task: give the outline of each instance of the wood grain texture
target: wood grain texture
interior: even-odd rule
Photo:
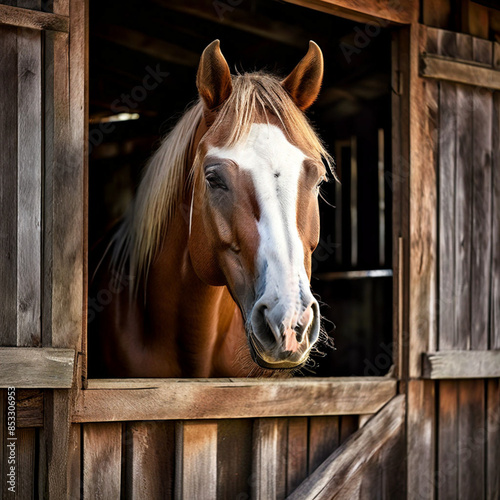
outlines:
[[[346,498],[358,498],[364,472],[379,452],[400,435],[404,431],[405,411],[405,396],[397,396],[362,428],[354,434],[319,466],[288,498],[292,500]]]
[[[492,140],[492,92],[477,89],[473,93],[472,99],[473,109],[473,149],[472,158],[473,162],[472,225],[471,294],[471,349],[481,350],[488,349],[489,339],[491,266],[491,225],[492,221],[491,204],[491,196],[492,186],[491,182]]]
[[[45,206],[44,255],[45,259],[44,294],[46,304],[43,313],[43,345],[75,348],[79,343],[83,326],[83,185],[83,137],[78,136],[71,119],[71,115],[85,106],[78,92],[70,94],[70,79],[74,72],[84,77],[81,68],[84,62],[73,56],[73,48],[84,42],[81,38],[74,38],[72,31],[71,76],[70,72],[68,50],[68,35],[51,32],[46,34],[46,57],[45,79],[47,99],[45,114]],[[84,7],[84,3],[75,1],[75,18],[71,17],[77,26],[85,21],[85,14],[79,11]],[[81,116],[83,121],[83,115],[79,111],[76,116]]]
[[[425,27],[411,26],[410,82],[410,163],[411,167],[410,184],[410,239],[409,314],[409,377],[420,377],[421,365],[421,354],[436,344],[436,309],[437,271],[436,267],[437,253],[437,145],[438,135],[437,82],[418,78],[418,54],[427,44],[427,32]]]
[[[17,40],[18,60],[18,139],[17,143],[18,151],[17,242],[17,346],[37,346],[41,344],[41,257],[42,165],[42,56],[41,32],[25,30],[18,30]],[[38,2],[23,2],[22,6],[35,7]]]
[[[252,435],[253,423],[251,419],[239,419],[235,420],[222,420],[218,421],[217,442],[217,498],[221,500],[228,499],[249,498],[252,479]]]
[[[342,444],[357,430],[359,426],[358,417],[356,416],[341,416],[340,419],[339,443]]]
[[[454,349],[470,349],[471,311],[470,305],[471,297],[471,256],[472,234],[472,136],[470,132],[472,125],[472,97],[466,86],[457,85],[457,139],[456,162],[455,205],[455,240],[454,244],[455,274],[454,301],[455,305],[454,326]]]
[[[456,148],[457,102],[456,85],[446,82],[441,82],[439,92],[439,209],[439,336],[438,345],[440,350],[451,349],[456,346],[455,303],[455,256],[453,251],[455,243],[455,190],[456,168]]]
[[[492,239],[492,257],[491,280],[491,292],[490,305],[491,315],[490,338],[489,345],[491,349],[500,349],[500,247],[500,141],[494,139],[493,144],[492,187],[492,227],[491,231]],[[492,137],[496,138],[500,137],[500,93],[494,93],[493,100],[493,120]]]
[[[452,500],[457,498],[458,494],[458,385],[458,381],[452,381],[444,380],[439,383],[438,419],[437,450],[437,467],[436,482],[438,497],[441,500]]]
[[[486,425],[486,497],[489,500],[497,498],[500,491],[500,396],[500,379],[487,381],[487,402]]]
[[[278,418],[259,418],[254,421],[253,440],[252,491],[252,498],[256,500],[261,500],[277,498],[277,479],[279,467],[278,452]]]
[[[334,452],[339,445],[339,417],[311,417],[309,420],[309,441],[308,470],[310,474],[330,455]]]
[[[198,498],[203,498],[209,500],[216,500],[217,490],[217,422],[184,421],[176,423],[176,457],[175,480],[175,500],[188,500]]]
[[[408,384],[407,451],[407,496],[409,500],[426,498],[430,500],[434,499],[435,485],[435,407],[434,381],[410,380]]]
[[[410,0],[404,3],[395,3],[388,0],[289,0],[285,0],[288,2],[342,17],[355,20],[359,22],[374,21],[382,19],[401,24],[408,24],[417,20],[419,15],[419,6],[418,2],[414,0]]]
[[[420,75],[426,78],[443,80],[496,90],[500,90],[500,72],[498,71],[473,64],[439,58],[429,55],[423,54],[420,60]]]
[[[423,362],[423,377],[433,379],[455,379],[478,378],[491,378],[500,377],[500,350],[490,351],[443,351],[424,355]]]
[[[67,485],[68,497],[72,500],[82,499],[84,491],[82,472],[83,468],[82,459],[83,439],[83,426],[78,424],[72,424],[69,429],[68,464],[68,487]]]
[[[36,465],[36,439],[37,437],[35,429],[16,429],[17,444],[16,458],[16,470],[17,482],[15,495],[4,496],[5,499],[9,497],[24,500],[35,498]]]
[[[287,457],[286,462],[287,466],[286,473],[286,490],[287,494],[291,494],[308,475],[308,421],[307,417],[288,418],[287,453]]]
[[[134,499],[145,498],[153,500],[159,500],[167,498],[173,498],[174,484],[175,452],[175,424],[171,422],[134,422],[127,425],[124,436],[126,460],[125,469],[126,473],[125,482],[125,498]]]
[[[97,500],[120,500],[121,482],[122,432],[122,423],[98,423],[85,425],[83,432],[83,464],[84,498],[91,498]]]
[[[89,389],[81,391],[78,396],[73,417],[73,422],[182,419],[237,418],[259,417],[335,415],[356,415],[362,413],[374,413],[390,400],[396,393],[396,381],[388,378],[354,378],[302,380],[297,379],[268,381],[243,379],[228,379],[224,381],[204,381],[164,379],[89,381]]]
[[[16,396],[16,407],[17,415],[16,424],[18,428],[43,427],[43,416],[44,402],[43,391],[39,389],[26,389],[17,391]]]
[[[2,215],[0,222],[0,281],[2,293],[2,300],[0,304],[0,345],[7,346],[15,346],[17,342],[17,208],[17,89],[17,29],[12,27],[0,26],[0,82],[0,103],[2,111],[0,115],[0,140],[3,146],[0,151],[1,177],[0,190],[0,211]]]
[[[484,498],[485,483],[485,394],[484,379],[458,381],[458,402],[459,406],[458,421],[458,499],[463,500],[471,498]]]
[[[17,388],[70,388],[72,384],[75,354],[74,350],[69,349],[33,348],[0,348],[0,387],[5,387],[13,386]]]
[[[42,12],[0,4],[0,24],[32,29],[39,30],[48,30],[64,32],[69,32],[69,21],[68,17],[50,13]]]

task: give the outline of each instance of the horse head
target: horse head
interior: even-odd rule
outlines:
[[[323,74],[323,58],[320,48],[312,41],[306,55],[283,81],[262,72],[232,76],[216,39],[203,52],[197,76],[197,86],[203,106],[200,140],[196,143],[190,188],[191,192],[188,249],[193,268],[200,279],[210,285],[227,287],[242,313],[252,357],[262,367],[276,369],[298,367],[306,361],[320,333],[320,307],[310,288],[312,254],[318,243],[320,230],[318,199],[319,186],[327,176],[324,161],[326,153],[304,115],[304,111],[313,103],[319,92]]]

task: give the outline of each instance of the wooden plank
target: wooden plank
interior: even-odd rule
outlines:
[[[67,16],[32,10],[5,5],[0,5],[0,24],[32,29],[39,30],[47,30],[63,32],[69,32],[69,20]]]
[[[486,426],[486,498],[490,500],[497,498],[500,491],[500,393],[500,380],[487,380],[487,403]]]
[[[442,0],[438,2],[427,0],[422,0],[422,22],[427,26],[432,26],[438,28],[447,29],[451,28],[452,17],[451,4],[450,0]]]
[[[286,0],[287,2],[313,9],[360,22],[385,20],[401,24],[408,24],[417,21],[419,16],[419,3],[415,0],[409,0],[403,3],[396,3],[390,0]]]
[[[423,360],[423,377],[433,379],[490,378],[500,377],[500,350],[492,351],[444,351],[425,354]]]
[[[409,380],[408,385],[407,450],[407,496],[409,500],[425,498],[429,500],[434,499],[435,487],[435,453],[434,430],[435,424],[434,395],[434,382],[421,380]]]
[[[46,52],[45,83],[46,97],[45,118],[45,157],[44,270],[44,292],[45,307],[43,311],[42,326],[43,344],[60,347],[79,348],[83,325],[83,261],[84,157],[84,133],[85,101],[84,97],[85,59],[85,24],[86,20],[85,3],[74,0],[72,4],[71,30],[71,44],[66,34],[50,32],[46,34]],[[71,74],[68,60],[71,59]],[[71,46],[71,54],[67,53]]]
[[[18,139],[17,143],[18,149],[17,250],[17,346],[37,346],[41,344],[41,324],[40,320],[41,300],[41,217],[42,203],[41,199],[42,185],[42,61],[41,32],[18,29]],[[30,6],[30,3],[24,2],[21,6]]]
[[[443,80],[496,90],[500,90],[500,72],[496,70],[485,68],[481,66],[437,57],[436,56],[423,54],[420,59],[420,75],[425,78]]]
[[[470,308],[471,292],[471,268],[472,198],[472,137],[470,133],[472,122],[472,97],[465,86],[457,86],[457,139],[456,162],[455,213],[455,241],[454,246],[455,268],[455,290],[453,295],[455,299],[454,349],[470,349],[471,312]]]
[[[458,423],[458,496],[459,500],[474,498],[484,498],[485,478],[485,426],[485,381],[476,379],[477,380],[463,380],[458,383],[458,402],[459,406]]]
[[[287,462],[286,477],[286,490],[287,494],[291,494],[308,475],[308,421],[307,417],[288,418]]]
[[[293,416],[344,415],[376,412],[396,394],[396,381],[385,377],[353,378],[342,379],[317,379],[313,381],[296,379],[282,380],[269,380],[229,379],[225,381],[210,381],[202,382],[191,380],[178,381],[165,379],[138,380],[108,381],[89,380],[89,389],[81,391],[78,396],[73,417],[73,422],[104,421],[234,418]]]
[[[455,254],[450,250],[454,248],[455,240],[455,163],[457,102],[456,85],[441,81],[439,95],[439,121],[440,125],[439,132],[439,336],[438,345],[440,350],[453,349],[456,345],[455,302]]]
[[[75,353],[73,349],[31,348],[0,348],[0,387],[5,388],[11,386],[18,388],[70,388],[72,384]]]
[[[0,81],[0,103],[2,111],[0,115],[0,141],[3,146],[0,151],[0,162],[2,166],[2,178],[0,190],[0,212],[2,216],[0,220],[0,253],[2,257],[0,261],[0,280],[2,292],[2,300],[0,306],[0,345],[7,346],[15,346],[17,342],[17,305],[16,301],[17,295],[17,176],[17,40],[17,29],[10,27],[0,26]]]
[[[421,353],[428,351],[436,342],[436,309],[437,271],[436,267],[437,253],[437,185],[436,179],[437,161],[438,113],[437,106],[437,82],[418,78],[418,54],[422,47],[426,46],[426,28],[412,25],[410,48],[410,100],[410,163],[411,167],[410,184],[410,232],[409,321],[409,374],[411,378],[420,376],[421,366]]]
[[[488,8],[476,2],[469,0],[462,0],[462,31],[469,33],[474,36],[488,39],[489,35],[489,17]]]
[[[393,328],[396,333],[394,337],[394,373],[397,378],[402,380],[400,389],[404,391],[405,378],[408,372],[408,334],[409,330],[408,315],[409,294],[405,292],[405,286],[408,282],[409,270],[409,174],[409,92],[404,92],[409,86],[409,46],[410,30],[406,28],[393,32],[392,47],[392,70],[391,86],[394,90],[391,95],[393,113],[392,126],[392,178],[390,184],[393,194],[392,224],[393,228],[393,256],[392,260],[394,276],[393,283]]]
[[[357,491],[361,484],[357,485],[357,479],[361,480],[366,467],[381,450],[404,430],[405,414],[405,397],[401,395],[396,397],[368,423],[341,446],[312,474],[289,496],[289,500],[345,498],[354,498],[348,488],[352,483]]]
[[[44,404],[43,391],[39,389],[26,389],[17,391],[16,396],[16,407],[17,415],[16,424],[18,428],[41,427],[43,426],[43,419],[44,417],[43,412]]]
[[[85,424],[83,432],[83,466],[84,498],[108,500],[120,500],[121,482],[122,433],[122,425],[118,423]]]
[[[236,420],[222,420],[217,423],[218,427],[217,436],[217,498],[221,500],[227,499],[250,498],[250,488],[252,480],[252,433],[253,423],[251,419],[240,419]]]
[[[174,484],[175,449],[175,424],[171,422],[134,422],[127,425],[125,434],[126,462],[126,489],[125,498],[135,499],[140,498],[154,499],[173,498]]]
[[[286,498],[287,490],[287,471],[288,449],[288,418],[279,418],[277,421],[276,468],[276,500],[283,500]]]
[[[491,231],[492,215],[491,211],[492,149],[492,92],[475,90],[472,97],[473,131],[473,156],[472,231],[471,298],[471,349],[476,350],[488,349],[489,333],[491,266]]]
[[[16,432],[17,443],[16,441],[16,475],[17,477],[16,492],[13,498],[25,500],[35,498],[35,482],[36,460],[36,429],[18,429]],[[7,495],[3,498],[8,498]]]
[[[377,453],[365,467],[362,476],[361,485],[359,493],[359,500],[382,500],[383,490],[382,482],[383,478],[383,465],[381,462],[381,454]]]
[[[203,498],[209,500],[216,499],[217,473],[217,422],[210,422],[185,421],[176,423],[176,459],[175,482],[175,500],[186,500],[198,498]]]
[[[493,144],[492,191],[492,228],[491,232],[492,238],[491,294],[490,303],[491,316],[490,339],[489,345],[491,349],[500,349],[500,307],[497,306],[500,304],[500,141],[494,139]],[[493,116],[493,125],[492,136],[496,138],[500,137],[500,93],[494,93]]]
[[[278,418],[259,418],[254,421],[253,442],[253,451],[252,498],[256,500],[265,500],[277,497],[277,478],[279,466],[278,461]]]
[[[82,455],[83,443],[82,439],[83,431],[82,425],[74,424],[70,426],[69,437],[68,468],[68,498],[75,499],[75,500],[83,498],[83,493],[82,460]]]
[[[308,473],[310,474],[316,470],[323,461],[336,450],[339,445],[339,417],[311,417],[309,420],[309,454]]]
[[[340,419],[339,443],[342,444],[358,429],[358,416],[341,416]]]
[[[452,381],[444,380],[439,383],[438,433],[437,434],[437,445],[438,449],[437,458],[437,478],[438,498],[441,500],[452,500],[457,498],[458,494],[458,417],[458,381]]]

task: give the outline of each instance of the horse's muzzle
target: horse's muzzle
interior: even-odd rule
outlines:
[[[252,314],[251,324],[252,328],[248,333],[251,354],[254,361],[262,367],[270,369],[291,369],[299,367],[307,361],[311,349],[319,337],[320,321],[319,306],[314,299],[313,302],[303,309],[300,313],[294,312],[285,314],[282,307],[278,304],[271,308],[261,301],[257,303]]]

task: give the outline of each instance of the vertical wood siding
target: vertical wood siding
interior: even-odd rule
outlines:
[[[289,495],[327,458],[340,446],[341,438],[346,439],[357,430],[358,416],[335,417],[312,417],[245,419],[206,421],[168,421],[82,424],[83,431],[81,444],[77,438],[74,445],[81,446],[83,460],[79,473],[85,498],[115,498],[160,500],[167,498],[191,499],[196,498],[224,500],[247,500],[251,498],[282,499]],[[79,496],[76,480],[73,490]],[[391,482],[383,475],[380,482]]]
[[[498,322],[500,311],[499,289],[500,277],[499,172],[500,150],[498,138],[500,128],[499,93],[483,88],[438,80],[439,125],[438,130],[438,200],[437,209],[438,231],[438,350],[480,350],[497,349],[500,344]],[[409,494],[415,488],[428,499],[435,495],[437,499],[498,498],[500,481],[499,430],[500,426],[498,392],[499,380],[473,380],[412,381],[409,402],[409,446],[423,431],[424,422],[427,429],[432,429],[436,439],[428,442],[424,448],[429,456],[425,459],[421,448],[415,455],[421,463],[435,458],[434,474],[429,481],[409,486]],[[426,52],[499,69],[493,58],[493,43],[463,34],[428,28]],[[423,387],[435,384],[435,395],[428,394],[428,398],[436,400],[435,410],[418,419]],[[420,466],[410,457],[409,468]]]

